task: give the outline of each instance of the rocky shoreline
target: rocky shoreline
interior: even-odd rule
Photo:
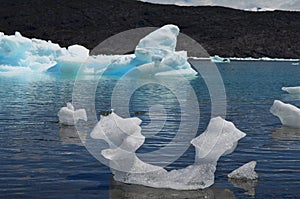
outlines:
[[[15,30],[20,32],[25,36],[31,38],[38,38],[58,43],[62,46],[67,46],[75,44],[79,44],[91,49],[107,38],[113,35],[126,30],[142,27],[158,27],[168,24],[175,24],[182,30],[180,31],[194,39],[206,49],[210,55],[219,55],[223,57],[252,57],[256,58],[260,57],[283,58],[300,58],[300,12],[277,11],[269,12],[250,12],[221,7],[183,7],[167,5],[158,5],[128,0],[84,0],[63,1],[61,0],[41,0],[37,1],[31,0],[26,1],[14,0],[8,1],[0,0],[0,32],[7,34],[14,34]]]

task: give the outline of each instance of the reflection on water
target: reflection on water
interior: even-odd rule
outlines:
[[[75,126],[60,125],[59,128],[59,134],[60,140],[62,143],[63,144],[73,144],[81,146],[85,143],[85,136],[80,133],[78,135],[78,132]]]
[[[256,180],[251,180],[237,179],[233,179],[229,178],[229,181],[232,183],[234,187],[239,188],[240,188],[246,191],[245,194],[251,196],[255,197],[255,188],[258,184],[258,181]]]
[[[300,140],[300,129],[292,128],[284,126],[282,126],[280,127],[272,130],[272,137],[277,140],[292,141],[296,141]]]
[[[234,199],[235,197],[232,191],[228,189],[214,188],[209,188],[201,190],[185,191],[180,190],[164,189],[160,189],[142,186],[142,185],[125,184],[123,183],[117,182],[111,178],[110,187],[110,199],[130,199],[134,198],[145,199],[155,199],[160,198],[169,199],[186,198],[191,199],[195,198],[199,199],[203,198],[208,199]]]

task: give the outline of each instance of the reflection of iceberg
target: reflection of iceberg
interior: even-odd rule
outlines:
[[[258,176],[256,172],[255,173],[256,161],[252,161],[243,165],[237,169],[228,174],[229,180],[235,187],[241,188],[248,192],[245,193],[245,194],[253,196],[255,196],[255,188],[257,185],[257,180]]]
[[[190,75],[195,75],[196,73],[187,61],[187,53],[183,51],[176,52],[175,49],[179,32],[179,27],[172,25],[166,25],[161,28],[156,30],[140,40],[139,44],[136,46],[135,53],[131,55],[105,55],[89,56],[89,50],[82,46],[78,45],[69,46],[68,48],[62,48],[57,44],[37,39],[29,39],[24,37],[17,31],[15,35],[7,36],[0,32],[0,74],[10,73],[14,73],[18,72],[23,75],[29,72],[48,72],[54,74],[75,75],[80,67],[83,66],[82,74],[97,74],[105,72],[104,75],[113,75],[120,76],[136,67],[142,66],[141,70],[146,70],[152,74],[169,75],[176,75],[175,71],[181,74]]]
[[[282,87],[282,90],[287,92],[291,94],[300,94],[300,86],[296,86],[298,87]]]
[[[76,128],[74,127],[76,126],[64,125],[60,125],[59,130],[59,134],[60,140],[62,143],[63,144],[73,144],[77,145],[82,146],[85,142],[86,137],[84,136],[80,133],[78,133]]]
[[[296,140],[294,141],[300,140],[300,129],[298,128],[292,128],[284,126],[282,126],[276,129],[272,130],[272,136],[274,139],[287,141]]]
[[[160,198],[169,199],[178,198],[182,198],[197,199],[201,198],[212,199],[233,199],[235,198],[234,194],[231,190],[227,189],[215,188],[209,188],[201,190],[191,190],[187,191],[167,189],[159,189],[137,185],[130,185],[115,181],[115,180],[111,179],[110,188],[110,199],[131,198],[155,199]]]
[[[66,107],[62,107],[59,111],[58,113],[59,121],[61,124],[68,125],[75,125],[79,119],[86,121],[87,121],[87,117],[86,112],[84,109],[81,109],[75,110],[73,106],[70,102],[68,102]]]
[[[229,180],[233,185],[235,187],[243,189],[247,192],[244,193],[247,195],[253,196],[254,198],[255,194],[255,189],[258,184],[258,181],[256,180],[249,180],[239,179],[235,179],[229,178]]]
[[[102,150],[101,154],[110,161],[110,166],[116,181],[133,184],[137,184],[159,188],[169,188],[181,190],[187,190],[202,189],[211,186],[214,182],[214,174],[218,160],[222,155],[230,153],[234,150],[237,144],[238,140],[246,135],[237,129],[232,123],[226,121],[220,117],[212,119],[206,131],[198,137],[190,141],[196,148],[196,152],[195,163],[185,168],[168,172],[162,167],[149,164],[144,162],[138,158],[135,152],[144,142],[145,138],[141,133],[141,129],[139,125],[142,121],[137,118],[132,118],[124,119],[113,113],[108,116],[102,116],[100,120],[91,133],[91,137],[95,139],[104,139],[109,145],[109,149]]]
[[[286,104],[278,100],[275,100],[270,110],[271,113],[276,116],[279,117],[280,120],[283,125],[296,128],[300,128],[300,109],[290,104]]]

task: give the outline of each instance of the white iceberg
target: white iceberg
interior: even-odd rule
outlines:
[[[50,41],[45,41],[38,39],[29,39],[23,36],[18,32],[13,35],[8,36],[0,32],[0,74],[15,73],[19,72],[23,75],[30,73],[42,72],[46,72],[54,74],[70,75],[75,76],[81,66],[83,69],[82,74],[99,74],[121,76],[132,69],[138,68],[142,74],[159,75],[157,74],[170,75],[176,75],[180,74],[189,75],[194,75],[198,73],[193,70],[187,60],[187,52],[183,51],[176,52],[175,49],[179,32],[179,28],[174,25],[167,25],[158,29],[141,39],[135,50],[135,53],[131,55],[105,55],[89,56],[89,50],[82,46],[78,45],[69,46],[68,48],[61,48],[58,44],[54,44]],[[176,73],[173,71],[179,71]]]
[[[293,105],[284,103],[278,100],[275,100],[270,110],[271,113],[279,118],[282,124],[282,125],[291,127],[296,128],[300,128],[300,109]]]
[[[81,109],[75,110],[73,106],[70,102],[68,102],[66,107],[63,107],[59,110],[58,115],[59,119],[59,123],[66,125],[75,125],[80,119],[86,121],[87,121],[87,117],[85,109]]]
[[[282,87],[282,90],[287,92],[291,94],[300,94],[300,86],[295,86],[297,87]]]
[[[238,179],[250,180],[254,180],[258,178],[258,176],[256,172],[255,171],[256,163],[257,165],[256,161],[252,161],[245,164],[237,169],[233,171],[229,174],[228,175],[229,178]]]
[[[135,152],[144,142],[145,138],[141,133],[141,128],[140,126],[141,120],[137,118],[130,118],[124,119],[113,112],[107,116],[101,116],[100,120],[94,128],[90,135],[92,138],[105,140],[110,147],[101,151],[102,155],[109,160],[110,167],[116,181],[132,184],[138,184],[158,188],[168,188],[182,190],[188,190],[203,189],[211,186],[214,182],[214,174],[219,157],[232,152],[235,148],[239,139],[247,135],[240,131],[230,122],[226,121],[220,117],[213,118],[210,123],[207,130],[202,134],[191,141],[196,148],[196,155],[194,164],[182,169],[177,170],[167,171],[162,167],[149,164],[144,162],[138,158]]]
[[[64,72],[59,70],[70,62],[77,64],[73,64],[72,73],[74,68],[78,68],[87,58],[90,51],[82,46],[76,45],[70,46],[66,49],[67,48],[62,48],[57,44],[55,44],[50,41],[46,41],[38,39],[29,39],[23,36],[18,32],[16,32],[15,35],[5,35],[2,33],[0,33],[0,66],[11,66],[9,67],[0,67],[0,72],[2,73],[17,72],[14,70],[16,66],[23,72],[22,68],[27,69],[27,71],[36,72],[44,72],[56,66],[60,66],[56,72]],[[66,73],[71,73],[66,69],[64,69]]]
[[[230,63],[230,59],[228,58],[223,58],[217,55],[210,57],[211,61],[217,63]]]

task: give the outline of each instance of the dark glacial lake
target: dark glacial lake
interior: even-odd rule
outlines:
[[[25,77],[9,76],[0,76],[0,198],[61,198],[65,199],[82,198],[109,198],[113,199],[122,198],[299,198],[300,192],[300,130],[282,127],[279,119],[271,114],[269,110],[275,99],[300,107],[300,96],[289,95],[280,89],[284,86],[300,86],[300,66],[287,62],[244,62],[219,63],[217,66],[223,79],[226,92],[226,120],[232,121],[236,127],[247,134],[239,143],[234,152],[219,159],[217,169],[215,173],[215,183],[211,188],[195,191],[180,191],[164,189],[157,189],[134,185],[128,185],[116,182],[112,179],[112,175],[109,168],[97,160],[86,148],[79,138],[75,127],[59,125],[57,114],[60,108],[72,99],[74,78],[54,77],[50,75],[29,75]],[[151,83],[137,89],[130,98],[128,109],[131,116],[137,116],[143,120],[142,124],[143,132],[147,138],[143,146],[137,151],[140,155],[157,150],[161,147],[171,142],[181,123],[179,98],[169,89],[159,84]],[[200,113],[198,134],[202,133],[206,128],[211,115],[211,99],[205,83],[201,75],[196,78],[188,80],[194,89],[198,99]],[[114,78],[105,77],[99,80],[95,97],[94,113],[99,118],[99,113],[105,113],[112,108],[116,108],[116,113],[119,107],[111,107],[112,90],[118,81]],[[243,182],[228,180],[227,173],[252,160],[257,160],[256,170],[259,176],[256,182]],[[163,107],[167,118],[158,132],[150,132],[159,128],[149,128],[150,119],[148,110],[154,106],[158,108]],[[169,170],[184,168],[194,162],[194,147],[189,147],[181,157],[165,168]],[[123,107],[122,99],[127,97],[120,94],[118,104]],[[180,79],[173,78],[167,82],[181,83]],[[167,154],[161,154],[168,159]],[[193,120],[198,118],[189,118]]]

